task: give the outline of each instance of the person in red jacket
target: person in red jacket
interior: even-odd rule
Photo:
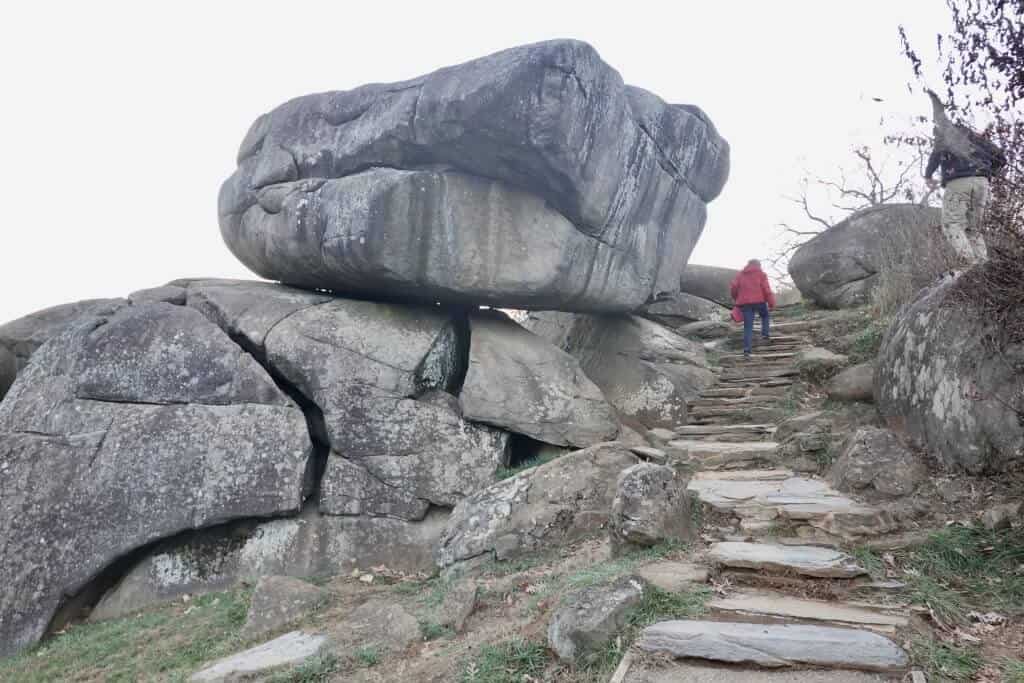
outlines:
[[[743,346],[745,359],[750,357],[752,348],[753,325],[755,314],[759,315],[761,320],[761,336],[766,343],[770,340],[770,331],[769,312],[775,308],[775,298],[766,275],[762,269],[758,260],[752,258],[731,283],[731,294],[735,303],[742,311],[744,327]]]

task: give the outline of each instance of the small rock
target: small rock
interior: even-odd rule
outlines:
[[[372,598],[357,607],[344,619],[333,625],[330,633],[332,640],[338,644],[340,649],[360,647],[374,648],[382,652],[395,652],[403,650],[421,639],[419,621],[396,602],[380,598]]]
[[[829,398],[840,401],[873,401],[874,375],[874,362],[868,362],[853,366],[842,371],[830,380],[826,388],[826,392]]]
[[[1022,505],[1019,501],[1012,503],[1007,503],[994,506],[983,513],[981,518],[983,526],[989,530],[997,530],[1010,528],[1014,520],[1018,518],[1022,509]]]
[[[639,457],[645,460],[656,464],[663,465],[667,462],[667,456],[664,450],[646,446],[630,446],[630,450]]]
[[[657,588],[672,593],[684,591],[693,584],[702,584],[707,582],[709,575],[708,568],[691,563],[672,561],[659,561],[639,567],[635,572],[638,576]]]
[[[677,438],[675,431],[661,427],[657,427],[647,431],[648,440],[656,446],[665,444]]]
[[[859,428],[848,438],[839,457],[831,467],[827,479],[836,488],[843,491],[858,491],[870,488],[884,497],[897,498],[911,494],[928,477],[928,469],[891,431],[870,427]]]
[[[189,681],[209,683],[238,680],[273,668],[296,665],[319,653],[327,643],[327,639],[321,635],[308,634],[300,631],[293,631],[271,641],[237,654],[226,657],[205,668],[191,677]]]
[[[635,576],[625,576],[610,584],[588,587],[567,596],[564,606],[556,611],[548,628],[549,645],[563,662],[589,662],[600,654],[604,646],[624,628],[630,612],[642,599],[644,587],[643,579]]]
[[[610,530],[614,550],[619,551],[631,545],[648,547],[664,541],[684,541],[692,538],[694,534],[686,483],[676,471],[670,467],[648,463],[640,463],[623,470],[619,477],[616,494],[611,507]]]
[[[304,581],[290,577],[280,576],[261,577],[254,590],[246,622],[242,629],[242,634],[247,638],[254,638],[267,634],[295,621],[316,610],[326,599],[326,592]]]
[[[814,382],[824,382],[836,374],[847,362],[847,356],[835,353],[819,347],[811,347],[800,352],[797,358],[796,364],[802,378]]]
[[[466,622],[476,608],[478,593],[478,587],[475,581],[470,578],[454,583],[449,589],[440,608],[440,624],[451,626],[457,632],[462,632]]]

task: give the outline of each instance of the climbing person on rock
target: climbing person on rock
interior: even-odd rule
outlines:
[[[770,329],[769,312],[775,308],[775,298],[766,274],[762,269],[758,260],[752,258],[731,283],[731,294],[735,303],[741,310],[744,324],[743,343],[744,358],[750,359],[752,348],[753,325],[755,314],[759,315],[761,320],[761,336],[764,342],[770,342]]]
[[[944,189],[942,212],[942,229],[948,241],[959,257],[970,266],[987,260],[988,254],[982,231],[985,212],[989,198],[989,179],[1006,165],[1006,157],[1002,150],[982,136],[962,125],[952,123],[946,115],[943,105],[933,91],[928,91],[932,103],[935,142],[924,173],[926,182],[933,190],[940,184],[932,177],[936,169],[941,168],[941,184]]]

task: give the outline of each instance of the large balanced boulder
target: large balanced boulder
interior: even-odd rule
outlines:
[[[682,273],[679,291],[714,302],[721,306],[731,309],[734,303],[731,293],[731,284],[738,274],[738,270],[727,268],[694,264],[688,264]]]
[[[554,312],[531,313],[524,324],[527,328],[578,358],[586,375],[594,381],[617,411],[624,423],[640,431],[660,427],[672,428],[687,421],[687,402],[716,381],[716,376],[710,368],[704,348],[697,342],[689,340],[650,320],[634,315],[603,316]]]
[[[514,48],[401,83],[368,85],[346,92],[329,92],[295,98],[256,120],[240,146],[237,171],[222,185],[219,202],[221,232],[232,253],[261,276],[306,287],[445,302],[588,311],[626,311],[678,288],[679,277],[705,222],[706,204],[720,192],[728,173],[728,147],[703,112],[692,106],[668,104],[648,92],[630,86],[585,43],[561,40]]]
[[[940,229],[941,213],[938,209],[912,204],[885,204],[862,210],[812,238],[798,248],[789,260],[788,271],[804,297],[826,308],[849,308],[869,303],[876,288],[889,273],[910,277],[910,285],[916,289],[924,286],[946,265],[945,241]]]
[[[655,302],[648,304],[641,309],[640,314],[672,329],[676,330],[688,324],[700,321],[709,321],[724,322],[730,319],[730,309],[712,301],[680,291]]]
[[[303,495],[312,448],[303,411],[277,387],[268,373],[220,329],[194,310],[161,303],[122,307],[110,316],[85,316],[68,325],[37,350],[0,406],[0,655],[12,654],[40,639],[64,598],[74,595],[118,559],[147,544],[188,530],[238,519],[298,512]]]
[[[999,472],[1019,461],[1024,445],[1024,428],[1020,419],[1024,406],[1024,344],[997,345],[1001,332],[971,304],[971,296],[955,296],[959,280],[947,278],[921,292],[913,302],[901,309],[886,332],[878,356],[875,384],[875,399],[880,413],[892,425],[951,467],[961,467],[973,473]]]

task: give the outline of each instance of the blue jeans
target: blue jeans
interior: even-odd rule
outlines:
[[[758,303],[756,304],[745,304],[741,306],[743,317],[744,328],[743,339],[743,347],[745,355],[751,353],[752,345],[753,326],[755,314],[759,315],[761,320],[761,336],[767,340],[769,337],[769,311],[767,303]]]

